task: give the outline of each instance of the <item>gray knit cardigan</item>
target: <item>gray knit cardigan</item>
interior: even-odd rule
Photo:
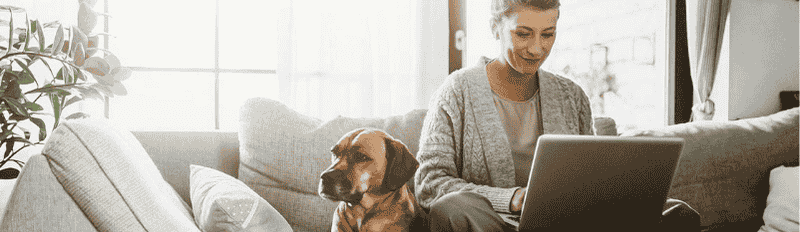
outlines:
[[[456,191],[473,191],[489,199],[496,212],[508,213],[511,199],[514,192],[520,187],[515,187],[515,175],[511,148],[499,114],[494,103],[485,67],[490,60],[483,57],[477,66],[457,71],[448,76],[431,99],[421,133],[419,149],[416,156],[420,164],[414,178],[415,186],[415,194],[420,204],[425,208],[429,208],[431,203],[448,193]],[[582,89],[570,80],[540,69],[539,76],[541,110],[544,134],[594,134],[590,105],[588,98]]]

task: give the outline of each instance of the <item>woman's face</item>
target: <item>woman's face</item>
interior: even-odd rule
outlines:
[[[525,7],[519,7],[511,13],[509,17],[504,17],[500,25],[496,25],[496,33],[499,33],[499,38],[501,41],[501,51],[500,61],[506,63],[519,73],[528,74],[532,74],[537,73],[538,69],[548,56],[555,41],[556,35],[556,25],[559,13],[558,9],[542,10],[533,9]]]

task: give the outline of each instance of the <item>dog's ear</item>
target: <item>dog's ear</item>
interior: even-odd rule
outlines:
[[[386,150],[387,167],[384,176],[382,187],[387,191],[393,191],[403,186],[415,173],[419,165],[418,161],[414,157],[403,143],[390,137],[384,138]]]

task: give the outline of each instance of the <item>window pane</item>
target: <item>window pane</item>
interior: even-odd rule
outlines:
[[[271,99],[278,99],[278,82],[277,75],[273,74],[253,74],[231,73],[221,73],[220,78],[220,129],[227,131],[238,131],[238,125],[240,108],[247,99],[255,97],[263,97]]]
[[[215,6],[215,0],[141,0],[135,1],[113,0],[109,4],[109,13],[114,17],[109,21],[110,25],[109,33],[115,36],[110,39],[110,48],[120,59],[125,66],[132,66],[186,68],[214,68]]]
[[[274,2],[264,1],[227,0],[220,2],[220,67],[226,69],[267,69],[274,70],[276,66],[276,43],[277,9]]]
[[[666,125],[666,88],[665,65],[667,42],[664,38],[667,23],[666,18],[666,2],[659,0],[600,0],[594,1],[562,0],[561,13],[558,23],[556,41],[543,68],[560,74],[571,79],[581,86],[591,100],[593,116],[606,116],[614,118],[620,132],[638,128],[658,127]]]
[[[135,72],[130,78],[123,82],[127,89],[129,95],[110,98],[110,113],[109,118],[125,126],[130,130],[214,130],[214,73],[162,72]]]

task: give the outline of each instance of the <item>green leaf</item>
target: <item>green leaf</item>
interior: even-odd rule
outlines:
[[[15,179],[19,176],[20,172],[20,171],[14,168],[7,168],[0,170],[0,179]]]
[[[52,104],[54,116],[55,122],[54,120],[53,130],[55,130],[58,125],[60,119],[62,107],[61,106],[61,97],[58,96],[54,94],[48,94]]]
[[[24,41],[24,46],[22,50],[26,52],[29,46],[29,43],[32,37],[31,38],[31,34],[33,31],[35,23],[31,23],[26,14],[25,16],[26,16],[25,20],[26,26],[30,24],[29,28],[26,28],[25,33],[25,38],[24,40],[20,39],[20,41]]]
[[[93,74],[95,74],[95,77],[100,76],[104,76],[110,72],[111,71],[110,67],[108,63],[105,59],[98,57],[94,56],[89,58],[85,60],[85,64],[84,66],[85,70]],[[112,83],[108,83],[109,85]]]
[[[44,52],[45,46],[45,39],[43,29],[40,22],[38,20],[34,22],[36,23],[35,24],[38,30],[37,29],[38,37],[40,38],[38,38],[40,50],[40,52]]]
[[[36,57],[38,58],[33,62],[40,61],[46,66],[48,71],[50,72],[51,76],[54,76],[52,69],[48,62],[47,63],[46,59],[40,57]],[[37,87],[39,87],[39,84],[37,80],[36,85],[37,83]],[[34,79],[36,82],[35,76]]]
[[[86,75],[84,75],[83,71],[80,69],[74,69],[74,77],[73,81],[77,81],[77,79],[79,79],[83,81],[87,81]]]
[[[63,26],[61,25],[60,24],[56,32],[53,45],[54,47],[52,53],[54,56],[60,51],[61,51],[64,43],[64,37]]]
[[[31,116],[30,121],[39,127],[39,141],[44,141],[47,135],[46,126],[43,120],[38,118],[32,117]]]
[[[10,118],[8,119],[15,121],[19,121],[17,122],[22,121],[27,119],[30,118],[22,115],[15,114],[12,114]]]
[[[64,108],[65,108],[70,105],[80,101],[84,99],[84,97],[82,96],[75,96],[67,100],[65,104],[64,103]]]
[[[19,84],[16,79],[16,78],[12,79],[8,79],[8,85],[5,89],[2,96],[10,98],[17,99],[22,97],[22,91]],[[12,74],[11,73],[11,72],[7,72],[6,75]]]
[[[81,112],[77,112],[70,115],[65,118],[67,120],[79,119],[84,118],[88,118],[92,117],[88,114]]]
[[[5,158],[9,156],[12,152],[13,150],[13,146],[15,142],[10,138],[5,140],[4,141],[6,146],[6,150],[3,157]],[[13,136],[12,138],[14,138]]]
[[[3,76],[3,78],[2,76],[4,82],[8,82],[12,80],[16,80],[17,78],[16,74],[14,74],[14,71],[5,71],[5,69],[4,68]],[[4,87],[3,89],[5,89]]]
[[[35,82],[35,78],[33,78],[33,74],[29,68],[28,65],[18,59],[15,59],[18,65],[22,67],[24,72],[22,74],[24,75],[18,75],[18,83],[21,84],[29,84]]]
[[[58,80],[64,80],[64,77],[65,71],[67,68],[66,66],[62,66],[61,70],[60,68],[59,70],[54,78]]]
[[[80,43],[76,45],[76,47],[73,58],[74,60],[75,65],[79,66],[83,66],[85,61],[86,61],[86,55],[84,47],[85,46],[81,43]]]
[[[66,96],[70,95],[69,91],[65,90],[65,88],[69,88],[73,86],[69,85],[69,86],[65,85],[56,85],[48,84],[43,87],[31,90],[25,93],[26,94],[34,93],[38,93],[55,94],[61,96]]]
[[[43,110],[43,107],[40,105],[34,102],[25,102],[27,103],[23,103],[23,106],[32,111],[39,111]]]
[[[120,82],[116,82],[110,87],[113,93],[118,96],[123,96],[127,95],[127,91],[123,84]]]
[[[23,131],[23,135],[26,140],[30,140],[31,134],[26,128],[22,127],[16,127],[19,129]]]
[[[11,52],[11,48],[13,44],[13,32],[14,28],[13,23],[14,20],[12,19],[15,17],[9,17],[9,30],[8,43],[8,47],[7,54]],[[13,14],[13,13],[12,9],[8,9],[9,13]]]
[[[29,117],[29,114],[22,104],[18,101],[18,99],[6,97],[2,97],[2,100],[6,102],[13,114],[18,114],[16,115],[22,116],[26,118]]]
[[[70,84],[75,83],[76,79],[73,74],[73,71],[76,69],[69,66],[65,66],[65,82],[66,84]]]

